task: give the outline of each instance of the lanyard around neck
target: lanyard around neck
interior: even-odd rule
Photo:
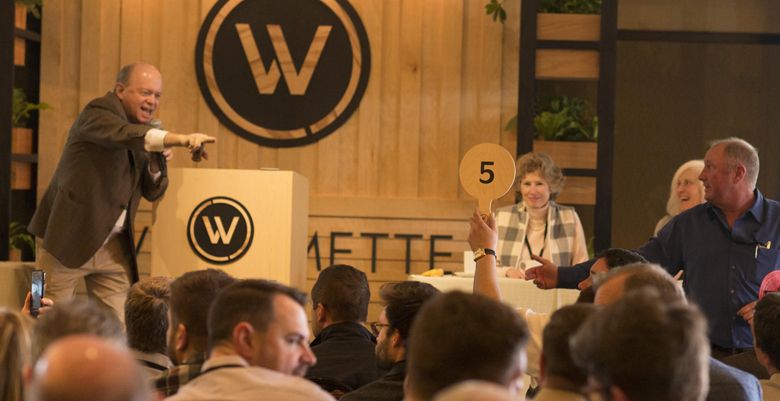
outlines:
[[[545,219],[545,225],[543,237],[543,244],[539,252],[538,257],[542,257],[544,251],[546,246],[546,242],[548,230],[548,223]],[[534,255],[529,242],[528,239],[528,229],[526,229],[526,231],[524,241],[529,253],[529,255],[533,256]]]

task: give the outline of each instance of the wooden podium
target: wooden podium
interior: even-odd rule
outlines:
[[[305,286],[309,201],[308,182],[302,175],[289,171],[174,168],[168,171],[169,186],[164,197],[155,210],[151,248],[151,275],[177,277],[186,272],[210,267],[222,269],[236,278],[261,278],[274,280],[301,289]]]

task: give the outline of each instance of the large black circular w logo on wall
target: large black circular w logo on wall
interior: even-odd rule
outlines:
[[[226,197],[213,197],[201,202],[190,215],[187,227],[187,238],[192,249],[199,257],[207,262],[217,264],[226,264],[234,262],[239,259],[247,252],[251,245],[254,232],[253,222],[251,216],[246,208],[236,200]]]
[[[199,33],[196,50],[196,72],[200,88],[208,105],[221,122],[243,138],[265,146],[278,147],[301,146],[323,138],[345,123],[358,106],[367,86],[370,68],[370,52],[367,34],[357,13],[346,0],[219,0],[209,12]]]

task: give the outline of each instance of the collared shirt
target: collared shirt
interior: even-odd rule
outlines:
[[[167,399],[173,401],[239,401],[262,400],[287,401],[333,401],[332,397],[314,384],[302,378],[289,375],[261,367],[251,366],[239,355],[211,357],[203,364],[200,376],[180,388],[177,394]]]
[[[762,387],[763,393],[763,401],[780,401],[780,373],[776,373],[771,376],[769,380],[761,380],[760,383]]]
[[[169,397],[177,393],[180,388],[200,375],[203,362],[205,358],[199,358],[173,367],[163,372],[153,379],[153,388],[165,396]]]
[[[172,364],[168,356],[161,353],[148,353],[139,351],[134,349],[130,349],[130,352],[135,360],[137,361],[148,378],[154,378],[162,372],[170,368]]]
[[[708,320],[710,331],[710,340],[715,345],[726,348],[749,348],[753,346],[752,336],[749,324],[736,313],[741,307],[756,300],[761,282],[768,273],[779,268],[778,261],[780,254],[780,203],[764,197],[759,190],[754,190],[755,201],[751,208],[738,218],[730,229],[721,210],[709,202],[692,208],[676,216],[654,237],[637,250],[647,260],[661,265],[672,275],[683,269],[683,287],[690,301],[698,305]],[[560,287],[568,287],[587,276],[591,261],[576,266],[572,269],[562,268],[558,270]]]
[[[168,132],[157,128],[150,128],[144,137],[144,149],[148,152],[161,152],[165,150],[164,139]],[[124,209],[115,223],[114,227],[104,242],[105,245],[113,236],[123,231],[125,227],[127,215],[127,209]],[[160,171],[153,173],[149,171],[154,182],[158,182],[162,174]]]
[[[728,348],[750,348],[753,344],[750,326],[736,313],[743,306],[756,300],[761,282],[768,273],[778,268],[777,262],[780,253],[780,203],[763,197],[759,190],[754,190],[755,201],[751,208],[736,219],[730,231],[724,214],[720,209],[708,202],[680,214],[673,219],[653,238],[637,251],[649,260],[661,264],[672,274],[684,269],[683,286],[690,300],[700,307],[709,321],[711,342],[715,345]]]

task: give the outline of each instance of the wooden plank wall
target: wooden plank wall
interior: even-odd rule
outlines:
[[[504,124],[516,113],[519,33],[519,0],[504,0],[509,17],[505,25],[492,21],[484,12],[484,0],[351,0],[367,28],[372,54],[372,70],[369,84],[359,109],[343,127],[318,143],[299,148],[279,149],[261,147],[242,139],[220,124],[201,98],[194,71],[194,49],[199,26],[216,0],[47,0],[43,24],[41,99],[54,107],[41,115],[39,194],[43,194],[56,165],[70,125],[81,108],[90,100],[111,89],[119,66],[141,59],[159,66],[164,78],[164,94],[159,116],[167,128],[177,132],[205,132],[216,136],[219,142],[210,148],[210,159],[196,167],[254,169],[272,167],[297,171],[309,179],[311,195],[310,236],[317,232],[323,264],[327,266],[332,232],[353,232],[352,238],[337,238],[337,248],[349,248],[352,254],[339,254],[334,261],[353,264],[369,273],[373,291],[384,282],[405,279],[405,240],[392,237],[396,234],[422,234],[424,239],[412,241],[411,271],[418,272],[428,269],[430,235],[450,235],[454,239],[437,241],[436,250],[453,254],[436,258],[436,266],[459,271],[468,228],[465,221],[475,205],[458,183],[458,164],[465,151],[481,142],[498,142],[514,153],[515,134],[503,131]],[[391,238],[377,242],[377,273],[371,273],[371,238],[360,237],[360,233],[388,233]],[[152,225],[153,206],[146,203],[137,217],[136,228]],[[184,151],[177,150],[172,167],[195,167]],[[149,274],[149,237],[140,257],[142,273]],[[309,286],[316,277],[316,262],[311,253],[309,265]],[[370,316],[375,319],[378,307],[373,303]],[[509,194],[502,203],[512,202]]]

